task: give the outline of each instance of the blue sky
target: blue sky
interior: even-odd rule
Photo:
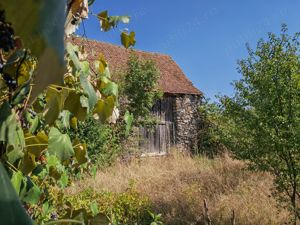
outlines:
[[[101,32],[96,18],[92,16],[84,22],[86,34],[88,38],[119,44],[120,40],[119,35],[121,30],[125,27],[136,32],[137,43],[135,48],[148,51],[165,53],[172,56],[192,82],[208,97],[213,100],[216,94],[232,95],[234,92],[231,82],[240,78],[241,75],[237,73],[237,60],[247,56],[245,45],[247,42],[254,48],[259,38],[265,37],[268,32],[278,33],[282,23],[287,23],[290,33],[300,31],[300,0],[250,0],[246,1],[236,0],[152,0],[97,0],[91,8],[92,13],[97,13],[107,9],[111,15],[131,15],[131,21],[129,25],[119,27],[114,31],[106,33]],[[83,34],[82,26],[77,33]]]

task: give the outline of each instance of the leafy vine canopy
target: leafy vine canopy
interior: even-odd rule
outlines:
[[[110,80],[110,74],[108,66],[103,56],[99,53],[99,59],[92,67],[84,57],[84,50],[67,42],[67,36],[73,33],[82,20],[87,18],[89,14],[89,6],[94,1],[80,0],[46,0],[27,0],[26,2],[18,0],[0,0],[1,47],[0,52],[0,153],[1,161],[9,173],[12,184],[22,203],[27,205],[29,214],[39,222],[45,219],[42,214],[34,215],[33,210],[40,206],[51,205],[51,199],[47,194],[54,185],[63,188],[70,184],[71,171],[75,169],[86,168],[89,161],[86,144],[76,139],[72,141],[66,132],[70,129],[76,129],[78,121],[84,121],[88,115],[92,114],[102,123],[113,120],[111,118],[118,105],[118,85]],[[119,23],[129,23],[129,16],[109,16],[106,10],[96,15],[90,14],[99,20],[99,26],[102,31],[108,31],[118,26]],[[122,43],[127,49],[135,44],[135,33],[125,31],[120,34]],[[11,215],[13,208],[3,206],[2,199],[6,199],[6,192],[0,192],[0,207],[1,215]],[[4,216],[5,224],[11,224],[9,216]],[[0,183],[1,188],[11,188],[5,183]],[[1,177],[5,172],[0,166]],[[20,201],[14,197],[10,201]]]

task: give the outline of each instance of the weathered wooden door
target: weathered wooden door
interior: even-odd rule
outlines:
[[[173,118],[174,118],[173,113],[173,108],[174,100],[171,96],[167,97],[165,97],[157,102],[153,108],[153,113],[156,118],[160,121],[153,129],[149,129],[142,127],[140,129],[140,147],[142,151],[146,154],[166,154],[169,150],[175,143],[175,126]]]
[[[142,127],[140,129],[140,148],[142,149],[143,153],[150,154],[166,154],[174,144],[175,140],[174,129],[174,123],[172,122],[164,122],[166,123],[161,123],[157,125],[154,129],[149,129]]]

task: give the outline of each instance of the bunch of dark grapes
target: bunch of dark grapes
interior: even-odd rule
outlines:
[[[0,10],[0,49],[2,49],[6,52],[14,48],[15,44],[14,35],[14,31],[10,23],[7,22],[6,23],[4,10]]]

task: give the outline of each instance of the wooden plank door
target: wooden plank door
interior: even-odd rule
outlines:
[[[174,123],[170,122],[164,122],[166,123],[161,123],[155,126],[156,127],[152,130],[145,128],[141,127],[140,130],[140,137],[141,137],[139,145],[143,153],[148,154],[165,154],[169,152],[170,148],[174,145],[175,141],[174,128]]]

